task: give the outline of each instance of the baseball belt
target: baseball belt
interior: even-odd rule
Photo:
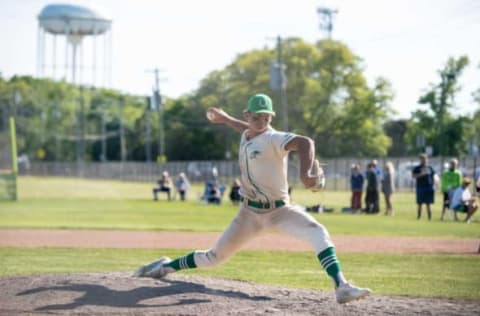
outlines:
[[[262,209],[270,209],[270,203],[268,202],[264,202],[249,200],[242,197],[241,196],[241,201],[246,201],[246,202],[248,206],[257,208]],[[274,203],[275,208],[281,207],[287,204],[282,200],[275,200]]]

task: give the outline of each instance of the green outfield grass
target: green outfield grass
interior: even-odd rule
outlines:
[[[105,229],[181,231],[222,231],[236,214],[239,206],[232,206],[228,200],[221,206],[206,205],[198,202],[197,197],[204,188],[195,185],[191,190],[189,200],[185,202],[175,201],[171,202],[165,201],[165,196],[160,202],[153,202],[151,194],[152,184],[55,178],[19,177],[19,192],[20,200],[16,202],[0,202],[0,228]],[[298,188],[293,191],[293,202],[304,205],[322,204],[335,209],[334,213],[314,214],[317,219],[326,226],[332,234],[380,236],[422,236],[468,238],[478,238],[480,234],[480,224],[477,213],[470,224],[449,221],[439,222],[441,196],[437,194],[437,202],[433,208],[433,221],[427,222],[425,214],[421,221],[416,221],[416,210],[413,193],[395,193],[394,198],[395,216],[391,217],[380,215],[356,215],[341,213],[341,208],[347,205],[351,194],[347,191],[314,193]]]
[[[443,255],[428,255],[338,254],[347,277],[358,285],[371,287],[376,295],[401,295],[405,296],[480,299],[479,285],[480,281],[480,260],[475,256]],[[0,276],[17,275],[123,271],[132,272],[140,265],[165,254],[174,257],[185,254],[186,250],[172,250],[88,249],[39,248],[33,249],[0,248]],[[219,277],[290,287],[332,290],[332,284],[312,253],[302,252],[293,254],[286,252],[266,252],[242,251],[223,265],[210,269],[182,271],[182,273]]]
[[[235,215],[238,208],[227,201],[221,206],[212,206],[201,204],[196,200],[203,188],[199,186],[193,186],[188,202],[151,201],[151,184],[54,178],[19,177],[19,202],[0,202],[0,228],[41,228],[155,230],[186,231],[222,231]],[[362,286],[369,286],[378,294],[429,297],[480,299],[480,260],[475,255],[436,255],[338,254],[347,277]],[[428,236],[466,238],[478,238],[480,234],[478,216],[470,225],[448,221],[439,222],[440,194],[434,209],[434,219],[431,223],[424,218],[417,222],[413,193],[397,193],[394,197],[395,213],[394,217],[342,214],[339,208],[348,205],[350,192],[329,192],[315,193],[297,188],[293,192],[294,202],[304,205],[322,204],[335,208],[335,213],[314,215],[333,235],[342,234],[373,236]],[[0,248],[0,276],[54,273],[132,271],[139,265],[165,254],[174,257],[185,254],[187,250],[99,249],[25,248]],[[244,280],[261,283],[303,288],[331,289],[331,283],[312,253],[264,252],[245,251],[239,253],[227,263],[214,269],[196,270],[181,272]]]

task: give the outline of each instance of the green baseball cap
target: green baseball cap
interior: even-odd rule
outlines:
[[[271,99],[268,95],[262,94],[257,94],[250,97],[250,98],[247,103],[248,107],[248,112],[253,113],[267,113],[275,116],[275,112],[273,110],[273,104]]]

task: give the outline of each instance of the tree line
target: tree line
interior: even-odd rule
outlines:
[[[34,159],[50,161],[116,161],[121,160],[144,161],[150,158],[165,161],[230,159],[236,157],[239,137],[226,127],[208,124],[204,111],[211,106],[220,107],[240,118],[248,97],[261,91],[272,96],[278,114],[272,125],[279,130],[282,126],[282,112],[280,108],[280,94],[270,88],[270,62],[276,59],[276,50],[267,48],[240,53],[233,62],[222,69],[213,71],[204,78],[195,91],[177,98],[165,98],[160,110],[156,109],[146,96],[124,94],[120,91],[73,85],[67,82],[33,78],[28,76],[15,76],[7,80],[0,75],[0,131],[6,131],[10,115],[16,118],[18,151]],[[288,125],[291,132],[308,135],[316,141],[318,156],[326,158],[345,157],[362,157],[405,156],[419,153],[429,147],[435,156],[462,156],[480,144],[480,88],[472,93],[472,106],[477,110],[470,116],[455,113],[455,96],[460,89],[459,79],[469,63],[468,56],[450,57],[438,72],[438,83],[426,83],[426,90],[418,99],[419,106],[408,119],[395,120],[392,101],[395,97],[391,83],[385,78],[378,77],[372,85],[368,84],[364,74],[363,61],[340,41],[322,40],[312,44],[297,38],[289,38],[282,43],[283,61],[285,65]],[[160,149],[159,134],[164,131],[164,149]]]

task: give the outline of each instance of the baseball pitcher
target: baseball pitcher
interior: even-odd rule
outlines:
[[[334,245],[326,228],[298,206],[290,204],[288,192],[287,173],[288,152],[297,151],[300,161],[300,177],[305,186],[315,191],[323,188],[325,184],[323,171],[315,157],[315,144],[310,138],[292,133],[277,131],[270,126],[274,113],[271,98],[264,94],[256,94],[249,99],[244,114],[245,121],[234,118],[219,108],[208,108],[207,117],[213,124],[225,124],[241,132],[239,159],[241,174],[241,185],[240,194],[242,198],[239,212],[213,247],[207,250],[197,250],[175,260],[165,257],[139,268],[134,275],[140,277],[161,278],[168,274],[179,270],[214,266],[223,262],[230,257],[247,242],[262,232],[274,229],[306,241],[312,246],[322,266],[333,281],[336,291],[337,303],[345,303],[368,296],[372,292],[367,288],[360,288],[348,283],[343,274],[335,252]]]

